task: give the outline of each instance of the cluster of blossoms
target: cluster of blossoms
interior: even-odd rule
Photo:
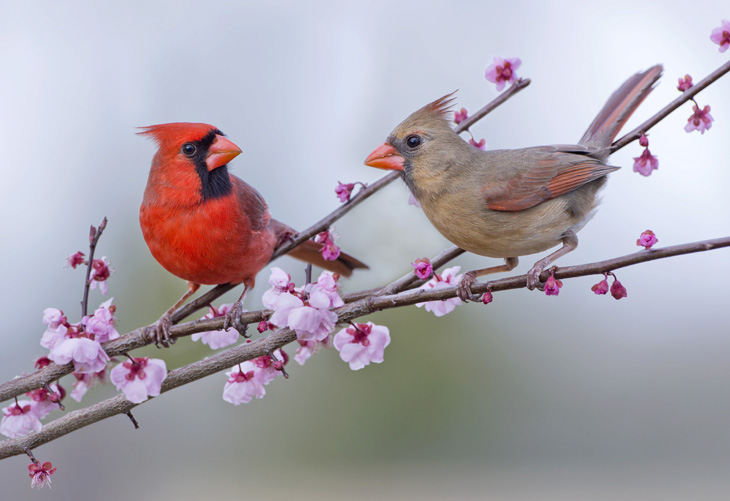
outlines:
[[[597,295],[606,295],[610,289],[611,296],[618,300],[627,296],[627,291],[626,289],[617,278],[614,273],[610,272],[608,273],[604,273],[604,279],[598,283],[592,286],[591,290]],[[607,279],[610,274],[614,278],[613,282],[609,289]]]
[[[288,355],[282,350],[276,350],[272,356],[266,355],[241,363],[237,367],[226,373],[227,379],[224,387],[223,396],[224,400],[237,406],[241,404],[250,402],[255,396],[258,400],[265,396],[265,386],[275,379],[277,375],[283,373],[283,368],[289,361]]]
[[[453,120],[455,124],[459,124],[460,123],[468,118],[468,113],[466,109],[462,107],[459,111],[454,112],[454,115]]]
[[[320,233],[315,237],[315,242],[322,244],[321,253],[324,259],[329,261],[336,260],[340,254],[340,248],[335,244],[335,240],[340,236],[335,232],[334,227],[330,227],[328,230]]]
[[[694,103],[693,109],[693,113],[688,119],[685,129],[686,132],[691,132],[697,129],[702,134],[711,128],[712,123],[714,119],[710,114],[711,107],[708,105],[701,109],[695,99],[691,99]],[[692,77],[687,73],[683,78],[679,78],[677,88],[680,92],[684,92],[693,87]]]

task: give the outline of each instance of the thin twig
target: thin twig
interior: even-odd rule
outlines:
[[[268,354],[296,340],[296,334],[287,327],[252,342],[239,345],[192,364],[170,371],[161,388],[162,393],[215,373],[222,371],[248,360]],[[45,425],[40,432],[0,442],[0,459],[22,454],[28,449],[44,444],[88,425],[118,414],[125,414],[138,405],[129,402],[122,393],[109,399],[86,408],[71,412]],[[564,279],[596,274],[601,275],[606,272],[641,263],[680,255],[717,249],[730,246],[730,237],[715,239],[650,250],[646,250],[604,261],[554,269],[555,278]],[[358,317],[382,310],[410,305],[421,302],[447,299],[457,297],[457,286],[433,290],[412,290],[391,295],[364,298],[334,310],[338,317],[338,323],[346,323]],[[524,288],[527,282],[526,274],[493,281],[475,283],[471,289],[473,293],[483,293],[490,289],[493,293],[504,290]],[[212,319],[222,326],[223,318]],[[541,280],[547,279],[548,271],[544,271]]]
[[[531,84],[531,79],[520,79],[505,91],[492,101],[476,112],[472,116],[468,117],[458,124],[453,130],[458,134],[467,130],[478,121],[519,92]]]
[[[90,275],[93,265],[94,255],[97,244],[107,224],[107,219],[105,216],[97,229],[92,225],[90,228],[89,241],[90,239],[90,247],[86,273],[84,289],[81,304],[82,314],[82,318],[88,315],[88,298],[91,284]]]
[[[687,101],[692,100],[694,96],[730,71],[730,60],[702,80],[689,89],[685,91],[681,95],[639,126],[613,143],[610,149],[612,153],[640,138],[641,134],[646,132]]]

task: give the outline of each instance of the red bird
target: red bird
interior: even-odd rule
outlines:
[[[159,148],[153,159],[140,211],[140,224],[146,242],[153,256],[166,270],[188,282],[188,291],[150,329],[150,336],[165,347],[173,342],[169,333],[172,313],[203,284],[245,283],[244,291],[226,318],[224,328],[234,326],[243,332],[239,319],[244,298],[254,286],[257,273],[268,263],[276,248],[297,232],[290,227],[272,218],[263,197],[250,185],[228,172],[227,163],[241,153],[241,149],[225,137],[220,130],[210,125],[193,123],[171,123],[144,127],[140,134],[151,137],[158,143]],[[348,277],[354,269],[368,267],[353,257],[343,253],[335,261],[325,261],[320,252],[320,245],[312,241],[307,241],[290,251],[289,255]]]

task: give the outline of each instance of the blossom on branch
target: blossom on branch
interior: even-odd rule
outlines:
[[[229,346],[237,342],[240,333],[234,328],[229,328],[226,330],[206,331],[193,334],[191,337],[192,341],[200,341],[204,344],[206,344],[212,349],[218,349]],[[202,319],[208,319],[226,316],[234,304],[224,304],[217,309],[212,305],[209,306],[210,310]]]
[[[372,363],[382,363],[384,358],[384,350],[390,343],[389,329],[385,326],[376,325],[371,322],[364,324],[354,324],[336,334],[333,343],[343,361],[347,362],[352,370],[359,370]]]
[[[558,296],[560,288],[562,288],[563,284],[561,280],[555,279],[552,271],[551,274],[546,281],[544,290],[546,295],[551,296]]]
[[[108,286],[106,281],[114,270],[110,265],[111,264],[105,256],[100,259],[94,259],[91,266],[91,270],[89,278],[90,282],[90,287],[92,290],[96,288],[98,282],[100,292],[104,295],[106,295],[108,291]]]
[[[682,92],[684,92],[693,86],[692,78],[689,74],[685,74],[684,78],[679,78],[678,81],[678,85],[677,89]]]
[[[243,403],[248,403],[255,397],[259,399],[263,398],[266,393],[262,383],[255,377],[255,371],[256,367],[254,363],[250,361],[245,361],[232,370],[225,374],[228,378],[224,387],[223,396],[224,400],[237,406]]]
[[[637,246],[643,246],[647,250],[651,248],[655,244],[659,241],[658,240],[655,235],[651,230],[646,230],[641,234],[639,239],[637,239]]]
[[[139,358],[133,358],[117,365],[110,371],[110,379],[117,389],[123,392],[129,401],[133,403],[140,403],[145,401],[151,396],[159,396],[162,383],[167,375],[167,369],[164,360],[158,359],[151,359],[148,357]]]
[[[336,260],[340,254],[340,248],[334,243],[338,236],[333,227],[330,227],[327,231],[319,233],[315,238],[315,242],[322,244],[321,253],[324,259],[329,261]]]
[[[625,287],[618,280],[614,274],[614,281],[610,288],[610,292],[613,297],[617,300],[622,298],[627,297],[627,291]]]
[[[445,269],[441,274],[434,274],[433,278],[419,288],[423,290],[435,290],[450,287],[458,284],[461,279],[462,275],[458,274],[460,265]],[[447,299],[424,302],[415,304],[418,307],[424,307],[426,311],[432,312],[435,316],[440,317],[453,311],[457,306],[461,305],[461,300],[457,297]]]
[[[115,322],[114,314],[116,310],[116,306],[112,305],[113,297],[98,306],[93,315],[84,317],[81,322],[85,327],[87,334],[94,336],[94,340],[100,343],[104,343],[110,340],[117,339],[120,335],[114,326]]]
[[[685,131],[689,133],[697,129],[702,135],[707,130],[709,130],[714,119],[710,114],[710,106],[706,105],[701,111],[696,104],[693,108],[693,114],[689,117],[688,122],[685,127]]]
[[[651,154],[648,148],[649,142],[645,134],[642,133],[639,140],[640,145],[645,148],[641,155],[638,157],[634,157],[633,171],[645,176],[651,175],[652,171],[658,169],[658,158]]]
[[[433,274],[433,269],[429,258],[418,258],[410,265],[415,268],[414,272],[418,278],[424,280],[429,278]]]
[[[486,141],[483,137],[479,142],[477,142],[472,138],[469,139],[469,144],[470,144],[475,147],[484,151],[486,150]]]
[[[466,109],[462,107],[459,111],[454,112],[454,116],[453,120],[455,124],[459,124],[460,123],[468,118],[467,110]]]
[[[725,52],[730,46],[730,21],[722,19],[721,26],[713,29],[711,33],[710,40],[715,43],[719,45],[719,52]]]
[[[48,356],[51,360],[57,364],[62,365],[73,361],[75,372],[82,373],[95,373],[103,370],[110,359],[98,342],[86,337],[84,333],[78,330],[76,326],[70,326],[74,328],[68,330],[63,340],[57,343],[51,350]]]
[[[299,347],[297,349],[293,358],[300,365],[304,365],[305,363],[312,355],[317,353],[321,348],[329,348],[331,345],[331,340],[329,336],[320,341],[316,341],[298,340]]]
[[[518,58],[506,58],[494,57],[494,63],[487,67],[485,74],[485,78],[489,81],[495,83],[497,91],[502,91],[507,83],[514,83],[518,78],[514,71],[521,66],[521,60]]]
[[[607,294],[609,290],[609,286],[607,280],[607,274],[604,273],[604,279],[596,284],[592,286],[591,290],[597,295],[603,295]]]
[[[79,251],[72,254],[67,255],[65,266],[68,267],[72,267],[74,270],[78,266],[82,264],[88,264],[85,258],[85,254]]]
[[[50,489],[51,479],[51,475],[54,474],[57,468],[53,467],[51,462],[46,461],[42,465],[34,463],[29,464],[28,467],[29,475],[31,479],[31,488],[36,487],[41,488],[48,484]]]
[[[32,410],[33,406],[31,401],[25,400],[18,401],[16,398],[16,402],[9,406],[2,409],[3,415],[0,425],[0,433],[10,438],[22,437],[33,431],[39,432],[43,427],[38,417]]]

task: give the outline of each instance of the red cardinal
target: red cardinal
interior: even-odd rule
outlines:
[[[619,167],[606,165],[612,142],[626,121],[650,92],[661,74],[662,68],[658,65],[628,79],[609,99],[577,145],[554,145],[511,150],[482,151],[470,145],[454,132],[447,117],[450,100],[448,95],[415,112],[393,130],[385,143],[372,152],[365,161],[368,166],[403,171],[403,178],[431,222],[446,238],[463,249],[480,255],[504,258],[506,264],[467,272],[458,288],[461,299],[473,299],[470,288],[476,277],[489,273],[512,270],[517,264],[518,257],[544,251],[562,243],[562,247],[536,263],[527,275],[527,287],[533,289],[538,285],[541,272],[556,259],[576,248],[578,240],[576,234],[590,218],[597,204],[596,194],[606,181],[606,175]]]
[[[188,282],[188,291],[151,328],[151,336],[165,347],[172,343],[169,333],[172,313],[203,284],[245,283],[244,291],[226,318],[224,328],[235,325],[242,332],[244,327],[238,325],[242,301],[254,285],[256,275],[269,261],[276,248],[296,232],[291,227],[271,218],[266,202],[256,190],[239,178],[228,173],[227,163],[241,153],[241,149],[225,137],[221,131],[211,125],[191,123],[172,123],[145,127],[140,134],[152,137],[160,146],[153,159],[140,211],[140,225],[147,244],[153,256],[165,269]],[[343,252],[335,261],[325,261],[320,252],[321,246],[310,240],[290,251],[289,255],[348,277],[354,269],[368,266]]]

